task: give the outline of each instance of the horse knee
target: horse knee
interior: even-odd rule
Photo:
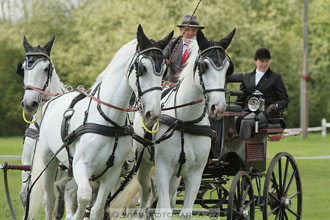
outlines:
[[[91,200],[92,196],[92,191],[91,187],[78,187],[77,195],[77,199],[79,203],[84,203],[86,204]]]

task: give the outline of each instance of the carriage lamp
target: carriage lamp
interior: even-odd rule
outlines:
[[[264,100],[262,97],[263,94],[258,90],[256,90],[252,95],[248,102],[248,106],[249,110],[255,113],[255,119],[254,117],[255,123],[255,133],[258,133],[259,125],[259,119],[258,114],[259,112],[263,112],[264,110],[265,101]]]
[[[250,111],[255,112],[260,111],[264,111],[264,99],[262,97],[263,94],[258,90],[257,90],[251,95],[253,96],[249,99],[248,103],[248,107]]]

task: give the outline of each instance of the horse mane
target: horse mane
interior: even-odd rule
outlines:
[[[50,87],[56,88],[60,88],[61,92],[64,93],[65,93],[69,91],[71,87],[66,85],[63,83],[61,81],[59,77],[56,72],[55,68],[53,65],[52,80],[51,78],[52,82],[50,85]]]
[[[117,71],[117,67],[125,65],[128,67],[129,63],[132,59],[135,53],[137,44],[137,40],[136,39],[130,41],[120,48],[115,54],[113,58],[104,71],[97,77],[96,81],[92,87],[93,88],[105,79],[115,71]]]
[[[193,41],[193,42],[190,46],[190,54],[187,61],[185,62],[187,63],[185,67],[183,69],[179,77],[179,80],[183,80],[184,78],[193,80],[193,75],[195,74],[192,74],[194,70],[195,62],[198,55],[199,47],[197,43],[197,41]],[[188,77],[189,76],[191,77]]]

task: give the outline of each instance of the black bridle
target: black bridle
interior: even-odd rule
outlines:
[[[226,56],[222,63],[224,63],[219,67],[217,67],[211,59],[205,56],[202,55],[206,53],[206,52],[212,50],[212,49],[223,50],[224,52],[224,48],[220,46],[212,46],[200,52],[196,61],[194,69],[194,78],[197,67],[199,71],[200,81],[200,85],[202,86],[203,94],[205,98],[207,97],[207,93],[216,91],[219,92],[226,92],[225,84],[223,88],[221,88],[207,89],[205,86],[202,75],[205,73],[205,64],[203,60],[206,59],[210,60],[212,65],[215,69],[220,70],[224,68],[226,61],[230,60],[226,54]]]
[[[139,103],[142,96],[147,93],[154,90],[162,90],[161,86],[152,87],[142,91],[140,83],[140,76],[142,76],[145,71],[145,67],[142,63],[142,59],[150,59],[153,65],[153,67],[155,75],[159,76],[161,77],[165,72],[167,68],[161,68],[160,72],[157,72],[156,69],[155,65],[156,65],[152,57],[144,54],[150,51],[154,51],[159,52],[162,54],[163,60],[161,64],[161,67],[166,64],[165,59],[163,55],[163,51],[160,49],[156,47],[151,47],[144,50],[137,52],[136,51],[136,56],[133,58],[129,68],[128,77],[129,78],[133,69],[135,68],[136,72],[136,82],[135,82],[137,89],[138,94],[137,95],[137,99],[138,103]],[[142,58],[139,57],[142,56]]]
[[[44,60],[48,60],[49,62],[47,77],[47,79],[43,87],[41,88],[35,87],[40,90],[45,91],[49,84],[50,80],[52,76],[53,68],[53,64],[50,57],[45,53],[41,52],[27,52],[25,56],[25,65],[23,70],[23,66],[24,60],[23,60],[19,62],[17,70],[17,74],[22,75],[20,76],[24,77],[24,69],[28,70],[32,70],[37,64],[40,61]],[[33,90],[30,88],[25,86],[24,84],[24,89],[27,90]],[[32,64],[29,63],[33,60]]]

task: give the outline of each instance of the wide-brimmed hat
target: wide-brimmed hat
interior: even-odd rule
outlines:
[[[199,28],[202,29],[206,27],[199,25],[198,21],[196,16],[193,16],[191,20],[191,15],[186,15],[183,17],[182,24],[177,25],[177,27],[186,27],[186,26]]]
[[[257,50],[255,54],[255,60],[260,59],[271,59],[271,55],[269,50],[266,48],[261,48],[257,49]]]

